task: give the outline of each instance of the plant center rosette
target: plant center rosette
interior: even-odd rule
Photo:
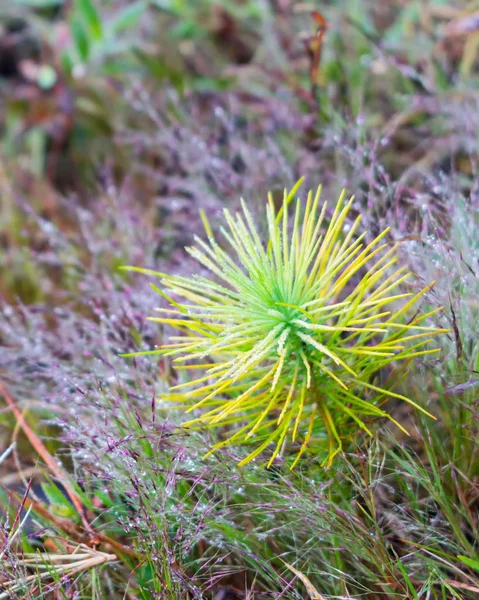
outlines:
[[[440,309],[408,317],[412,308],[432,284],[415,294],[403,290],[403,283],[411,276],[406,267],[397,268],[397,247],[386,242],[388,228],[369,243],[365,242],[366,233],[355,235],[362,217],[346,223],[354,197],[345,203],[343,192],[329,218],[326,203],[320,203],[321,188],[309,193],[305,204],[295,197],[301,181],[285,196],[278,211],[270,194],[266,210],[268,237],[263,243],[245,202],[240,213],[234,215],[225,209],[225,226],[220,229],[222,244],[217,241],[204,214],[203,219],[208,240],[195,238],[196,245],[187,250],[212,276],[180,277],[133,267],[126,268],[160,276],[163,289],[153,286],[169,304],[154,321],[175,327],[179,335],[170,337],[169,343],[151,351],[134,353],[171,356],[177,368],[188,370],[188,379],[170,389],[168,400],[182,405],[195,416],[184,425],[221,428],[221,439],[210,452],[230,443],[252,444],[253,449],[239,465],[248,463],[272,445],[268,466],[285,447],[294,449],[293,468],[308,446],[325,451],[328,466],[347,440],[355,439],[359,429],[372,436],[370,424],[376,417],[387,417],[401,427],[382,407],[389,398],[397,398],[427,412],[412,400],[394,391],[412,358],[439,351],[430,346],[434,335],[446,331],[422,324]],[[379,383],[379,376],[394,362],[385,383]]]

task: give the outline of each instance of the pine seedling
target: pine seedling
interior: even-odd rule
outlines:
[[[369,423],[376,417],[387,417],[401,427],[382,407],[389,398],[402,400],[429,414],[410,399],[392,390],[400,378],[391,376],[383,386],[377,378],[392,363],[407,365],[413,358],[439,351],[430,347],[433,335],[445,331],[421,324],[440,309],[407,319],[408,313],[430,286],[415,294],[402,291],[400,286],[412,274],[404,267],[397,268],[397,247],[386,243],[387,229],[367,244],[364,233],[356,237],[361,215],[347,228],[346,220],[354,199],[345,202],[343,192],[328,220],[326,203],[320,204],[321,189],[309,194],[304,206],[295,196],[301,181],[285,194],[278,211],[270,194],[266,210],[268,240],[263,244],[251,214],[243,201],[240,214],[224,211],[226,226],[220,230],[229,252],[215,239],[208,221],[203,215],[208,242],[195,238],[196,246],[187,249],[190,255],[212,274],[209,278],[198,274],[189,277],[173,276],[133,267],[126,268],[160,276],[163,289],[152,286],[170,305],[157,309],[162,315],[151,320],[176,328],[181,335],[170,337],[170,343],[152,351],[136,353],[171,356],[178,368],[201,374],[172,387],[168,399],[186,406],[195,415],[185,426],[221,427],[223,438],[210,452],[230,443],[254,444],[254,448],[239,465],[247,464],[271,446],[268,466],[289,445],[295,448],[294,467],[308,446],[327,448],[326,464],[330,465],[346,439],[354,439],[360,429],[372,436]]]

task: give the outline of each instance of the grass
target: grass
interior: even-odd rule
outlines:
[[[468,29],[476,14],[466,2],[452,8],[441,2],[332,2],[319,8],[328,26],[323,37],[309,8],[291,3],[223,2],[56,3],[24,2],[0,9],[0,311],[0,507],[0,597],[37,598],[287,599],[332,598],[471,600],[479,595],[478,323],[477,72],[477,39]],[[273,209],[280,210],[283,188],[290,188],[303,175],[308,189],[322,183],[324,197],[337,198],[344,187],[356,198],[343,225],[351,227],[360,213],[368,244],[389,226],[391,242],[398,245],[398,265],[415,274],[403,291],[415,295],[432,281],[417,309],[430,314],[428,326],[449,331],[434,339],[441,352],[415,358],[396,391],[434,415],[434,420],[391,397],[384,407],[405,431],[382,419],[352,437],[328,469],[309,451],[290,472],[287,453],[266,468],[258,459],[239,467],[249,449],[229,444],[208,458],[203,456],[229,432],[227,427],[184,429],[184,417],[164,402],[169,387],[192,381],[166,356],[123,358],[122,354],[162,345],[173,332],[170,324],[148,321],[158,302],[144,275],[117,269],[128,263],[190,279],[199,269],[184,249],[201,230],[201,211],[207,214],[216,236],[223,208],[235,212],[243,195],[260,236],[268,229],[262,202],[270,189]]]

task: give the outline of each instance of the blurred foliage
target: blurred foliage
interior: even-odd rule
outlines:
[[[322,597],[414,599],[477,598],[479,590],[477,535],[479,518],[478,399],[478,249],[479,9],[476,2],[433,0],[338,0],[308,4],[291,0],[14,0],[0,3],[0,376],[5,403],[0,412],[1,467],[0,596],[38,597],[210,599],[219,600]],[[143,278],[116,270],[125,263],[189,276],[198,270],[183,249],[200,229],[199,210],[205,210],[216,233],[222,208],[236,209],[241,195],[247,196],[258,231],[266,229],[260,203],[269,189],[278,208],[283,190],[304,174],[308,190],[322,183],[326,196],[336,198],[343,187],[356,194],[347,226],[361,213],[369,242],[388,226],[391,240],[399,243],[400,263],[417,274],[418,290],[434,279],[437,285],[424,296],[424,310],[444,309],[431,325],[452,330],[442,338],[442,355],[415,361],[413,377],[399,390],[438,417],[435,422],[390,403],[391,414],[410,434],[379,424],[381,436],[352,453],[341,453],[332,468],[324,471],[312,458],[291,474],[279,457],[267,472],[253,463],[241,470],[235,465],[243,457],[230,447],[206,461],[200,457],[229,430],[185,432],[162,404],[163,391],[180,380],[176,370],[165,359],[125,361],[118,354],[161,344],[168,327],[159,331],[146,320],[156,301]]]

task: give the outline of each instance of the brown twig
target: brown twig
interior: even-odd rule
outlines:
[[[43,565],[49,565],[49,568],[43,572],[37,572],[31,575],[25,577],[20,580],[16,576],[14,579],[3,582],[4,593],[0,593],[0,598],[6,598],[19,589],[27,584],[33,583],[39,580],[51,579],[52,575],[51,570],[55,570],[58,576],[66,576],[70,578],[77,574],[96,567],[118,560],[116,555],[93,550],[86,546],[80,544],[77,549],[71,553],[66,554],[40,553],[25,553],[19,561],[24,566],[38,570]],[[76,550],[84,550],[82,552],[76,552]]]
[[[57,462],[49,452],[41,440],[27,422],[22,412],[18,407],[16,403],[9,393],[4,383],[0,381],[0,393],[4,398],[10,408],[18,423],[24,432],[33,448],[44,461],[51,470],[53,474],[62,484],[75,509],[81,518],[83,526],[90,535],[92,546],[98,537],[88,521],[85,513],[85,509],[80,499],[74,490],[69,481],[67,473],[61,468]]]
[[[35,512],[48,521],[56,528],[62,531],[74,541],[84,544],[85,538],[85,532],[78,529],[77,525],[68,519],[57,517],[49,511],[46,505],[30,498],[26,498],[24,502],[24,508],[27,509],[31,507]],[[107,544],[117,551],[140,561],[141,557],[135,550],[132,550],[101,532],[94,532],[97,538],[99,543]],[[7,488],[0,483],[0,487],[13,496],[19,503],[23,499],[15,492]]]
[[[318,79],[322,53],[324,39],[327,29],[327,22],[324,16],[320,13],[316,11],[312,11],[311,15],[317,26],[315,33],[303,41],[310,60],[310,76],[311,94],[319,106],[318,85]]]

